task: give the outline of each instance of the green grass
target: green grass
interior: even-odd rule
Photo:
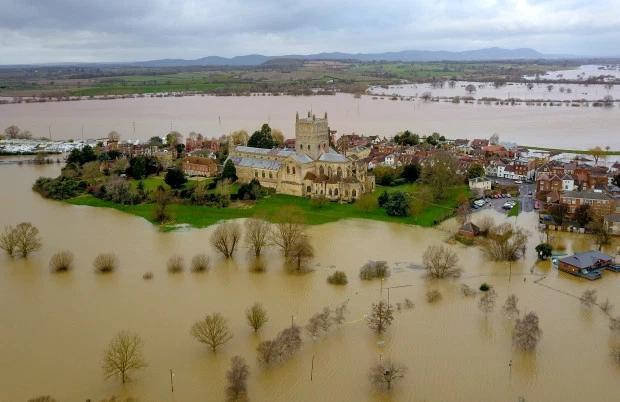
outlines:
[[[468,194],[467,186],[457,186],[450,189],[446,200],[439,203],[430,205],[417,215],[406,217],[395,217],[387,215],[383,209],[376,207],[368,211],[363,211],[354,204],[342,204],[331,202],[319,207],[313,204],[311,200],[304,198],[279,194],[266,197],[254,203],[233,203],[229,208],[222,208],[182,204],[172,204],[169,210],[174,219],[176,224],[187,224],[200,228],[215,224],[222,220],[250,217],[259,215],[273,221],[284,207],[294,206],[300,209],[304,216],[307,223],[313,225],[332,222],[343,219],[355,218],[404,223],[430,227],[451,216],[457,204],[458,196],[463,193]],[[96,198],[90,195],[84,195],[67,200],[69,204],[112,208],[127,213],[142,217],[154,223],[154,204],[122,205]],[[393,187],[385,187],[377,186],[377,190],[372,195],[376,198],[384,190],[389,192],[400,191],[405,191],[414,193],[420,189],[418,184],[407,184]]]
[[[521,205],[520,201],[516,200],[516,204],[514,207],[509,210],[507,215],[510,217],[515,217],[519,215],[521,209]]]

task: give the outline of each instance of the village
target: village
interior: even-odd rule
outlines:
[[[69,153],[88,146],[114,158],[100,163],[100,169],[105,170],[139,157],[154,158],[163,172],[173,168],[181,170],[186,177],[197,181],[220,177],[227,162],[234,163],[239,184],[256,181],[263,187],[279,193],[344,203],[356,201],[366,192],[374,192],[375,184],[387,187],[400,183],[403,170],[416,165],[418,170],[432,162],[438,153],[448,154],[454,163],[455,173],[466,181],[470,191],[468,214],[485,209],[493,209],[516,217],[519,213],[538,211],[541,231],[565,231],[609,237],[620,235],[620,163],[599,146],[582,153],[540,150],[501,140],[496,133],[489,138],[448,139],[437,133],[421,136],[406,130],[391,137],[372,135],[345,134],[338,136],[336,131],[328,128],[327,115],[321,119],[309,113],[307,117],[297,119],[295,138],[285,139],[282,133],[265,125],[272,142],[258,145],[245,130],[210,138],[193,132],[185,138],[178,132],[172,132],[163,137],[154,136],[147,142],[122,140],[118,133],[112,131],[105,139],[60,141],[9,138],[0,140],[0,151],[4,153],[40,154]],[[596,251],[580,256],[573,256],[562,259],[553,255],[553,263],[565,272],[591,279],[598,279],[603,268],[618,270],[613,258]],[[467,218],[459,233],[466,237],[477,237],[478,228]]]

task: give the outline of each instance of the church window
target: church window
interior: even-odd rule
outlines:
[[[255,170],[254,173],[254,175],[257,179],[258,177],[258,171]]]
[[[334,191],[334,195],[337,196],[338,196],[338,189],[335,189]]]
[[[269,178],[272,179],[273,177],[272,172],[269,172]]]
[[[341,167],[338,167],[337,170],[337,174],[338,178],[342,178],[342,171]]]
[[[328,193],[330,197],[331,195],[332,197],[332,189],[330,188]]]
[[[355,198],[356,196],[356,191],[354,188],[352,191],[352,197]]]
[[[262,173],[262,178],[265,178],[265,172],[264,171],[260,172]]]
[[[296,169],[294,166],[292,169],[292,173],[295,174],[296,174]]]
[[[290,169],[288,165],[287,168],[287,174],[290,174]]]
[[[309,151],[311,147],[310,146],[308,143],[307,147],[308,151]]]
[[[324,176],[325,175],[324,168],[323,166],[320,166],[319,171],[320,176]]]
[[[312,192],[311,191],[311,186],[307,186],[306,191],[308,193]]]

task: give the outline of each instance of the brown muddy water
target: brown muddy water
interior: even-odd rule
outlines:
[[[267,272],[251,273],[243,251],[232,261],[223,261],[208,244],[210,229],[163,233],[145,220],[112,210],[69,205],[43,199],[29,189],[38,175],[56,176],[59,166],[8,165],[0,167],[0,226],[28,220],[40,228],[45,246],[27,260],[13,260],[0,256],[0,402],[24,401],[38,394],[50,394],[60,401],[96,401],[113,395],[136,398],[141,401],[215,401],[224,400],[225,372],[233,355],[245,356],[250,366],[249,396],[257,401],[517,401],[520,396],[527,401],[611,401],[620,391],[620,369],[609,357],[610,334],[607,318],[597,310],[585,310],[574,296],[591,287],[620,308],[620,274],[605,273],[601,280],[590,282],[558,273],[547,263],[536,264],[533,249],[540,236],[532,232],[526,260],[512,264],[512,277],[507,263],[488,263],[477,248],[452,244],[465,271],[459,282],[428,282],[410,264],[419,265],[426,246],[445,242],[455,222],[445,222],[438,230],[363,220],[348,220],[310,228],[316,255],[313,272],[303,275],[288,275],[274,250],[266,254]],[[348,323],[313,341],[305,334],[301,353],[278,367],[263,369],[257,365],[255,348],[260,340],[270,338],[294,320],[301,325],[324,306],[334,306],[349,299]],[[148,368],[133,374],[132,381],[123,387],[118,380],[104,380],[101,365],[102,353],[112,336],[120,330],[134,331],[144,339]],[[535,310],[539,315],[543,336],[535,354],[525,354],[512,349],[511,323],[501,315],[501,305],[509,293],[518,294],[521,311]],[[235,337],[214,355],[189,335],[191,324],[211,312],[221,312],[228,320]],[[368,329],[363,318],[372,303],[384,297],[390,287],[391,303],[412,299],[416,308],[396,313],[394,325],[380,338]],[[372,390],[367,379],[368,367],[381,357],[394,359],[408,366],[408,375],[394,389],[391,398]],[[177,252],[186,256],[186,262],[197,252],[207,252],[215,264],[208,273],[167,274],[165,266],[167,258]],[[499,294],[497,309],[487,317],[477,309],[477,300],[460,295],[460,282],[477,287],[484,281],[493,285]],[[379,281],[362,282],[357,276],[360,266],[369,259],[389,261],[393,275],[385,281],[382,295]],[[260,334],[254,335],[244,320],[243,310],[256,301],[263,302],[271,318]],[[51,274],[47,266],[49,257],[60,249],[68,249],[76,253],[75,270],[65,274]],[[114,250],[121,262],[117,272],[104,276],[94,274],[91,264],[96,253]],[[564,244],[567,252],[589,249],[590,238],[556,234],[554,241]],[[350,283],[342,288],[326,284],[326,276],[337,268],[346,271]],[[427,289],[440,289],[444,299],[432,306],[424,300]],[[518,223],[532,229],[537,221],[534,214],[518,216]],[[174,371],[174,394],[170,389],[169,369]],[[151,281],[141,279],[146,270],[155,273]],[[312,382],[309,376],[313,357],[314,369]],[[540,285],[533,282],[546,274]]]
[[[620,105],[609,108],[582,107],[502,106],[439,102],[408,101],[384,99],[373,99],[369,95],[357,99],[348,93],[333,96],[258,96],[236,97],[196,96],[159,98],[146,98],[0,105],[0,129],[14,123],[38,136],[48,136],[50,132],[55,139],[82,138],[101,138],[113,130],[119,131],[124,139],[147,139],[154,135],[164,135],[172,128],[186,135],[193,130],[209,136],[218,136],[240,128],[252,132],[265,122],[282,130],[287,137],[294,137],[295,112],[303,114],[309,109],[321,115],[327,111],[331,128],[342,134],[354,132],[360,134],[390,136],[405,129],[424,134],[438,132],[450,138],[487,138],[497,132],[501,139],[525,145],[581,149],[608,145],[614,150],[620,149]]]

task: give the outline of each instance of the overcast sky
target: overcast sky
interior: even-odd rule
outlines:
[[[317,53],[323,51],[374,52],[417,49],[424,50],[463,50],[494,46],[507,47],[530,47],[545,53],[556,53],[601,56],[620,56],[620,0],[292,0],[0,0],[0,64],[70,61],[81,62],[106,61],[132,61],[165,58],[197,58],[209,55],[231,56],[255,53],[270,55]]]

